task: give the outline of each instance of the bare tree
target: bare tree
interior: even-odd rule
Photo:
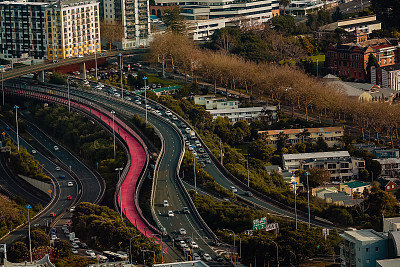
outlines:
[[[104,20],[100,22],[100,26],[101,36],[103,38],[109,43],[110,50],[111,52],[112,47],[112,43],[118,42],[122,42],[122,40],[124,37],[124,31],[123,27],[121,23],[117,21],[106,21]]]

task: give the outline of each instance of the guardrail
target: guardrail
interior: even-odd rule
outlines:
[[[39,89],[35,86],[29,86],[18,84],[17,85],[13,84],[17,89],[21,89],[33,91],[43,93],[51,96],[44,100],[49,101],[57,102],[64,105],[68,105],[68,101],[66,101],[67,96],[66,93],[55,90],[44,88]],[[86,105],[90,106],[90,108],[98,111],[102,111],[102,108],[98,105],[94,103],[83,98],[72,95],[70,95],[71,107],[74,106],[73,101],[79,102]],[[149,226],[149,228],[156,232],[161,233],[160,230],[153,226],[144,216],[138,204],[138,193],[135,197],[135,204],[140,216],[145,223]],[[120,125],[128,132],[144,147],[146,146],[142,139],[131,129],[127,125],[121,121],[119,121]],[[140,177],[136,186],[136,194],[140,190],[141,185],[142,187],[145,172],[143,168]],[[40,95],[32,96],[34,95],[27,94],[23,92],[20,94],[33,98],[42,99]],[[8,93],[14,93],[14,90],[6,90],[13,87],[6,83],[5,92]],[[129,113],[121,109],[114,108],[124,114],[129,115]],[[146,168],[148,165],[148,154],[145,148],[146,154]],[[53,96],[54,94],[62,98],[63,101]],[[116,100],[111,98],[110,98],[112,100]]]

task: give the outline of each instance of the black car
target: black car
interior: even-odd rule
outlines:
[[[89,248],[88,247],[86,243],[82,243],[80,244],[81,248],[85,249]]]
[[[215,260],[218,262],[223,262],[224,260],[224,259],[220,254],[216,254]]]

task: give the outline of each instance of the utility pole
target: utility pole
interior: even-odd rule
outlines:
[[[309,195],[309,177],[310,173],[308,170],[305,174],[307,178],[307,187],[308,203],[308,224],[309,230],[311,226],[310,225],[310,202],[309,198],[310,200]]]
[[[147,78],[145,75],[142,79],[144,80],[144,84],[145,96],[145,116],[146,124],[147,126],[148,117],[147,112],[148,114],[147,107],[147,89],[146,84]]]
[[[15,104],[14,108],[16,112],[16,131],[17,145],[18,153],[19,151],[19,134],[18,119],[18,108],[20,108],[16,105]]]
[[[28,204],[25,206],[25,210],[26,208],[28,212],[28,233],[29,245],[30,259],[31,264],[32,262],[32,251],[31,242],[30,225],[30,212],[29,212],[32,207],[30,207],[32,206]]]
[[[113,123],[112,130],[113,128],[113,150],[114,160],[116,156],[116,149],[115,145],[116,147],[115,140],[115,132],[114,123],[115,111],[113,110],[111,111]]]

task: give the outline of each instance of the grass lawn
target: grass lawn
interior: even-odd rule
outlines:
[[[323,65],[325,61],[325,55],[318,55],[314,56],[309,56],[308,59],[311,59],[314,64],[315,62],[315,66],[318,58],[318,62],[319,66],[323,66]]]
[[[153,74],[147,73],[146,76],[147,74],[149,84],[154,84],[154,83],[158,84],[159,83],[165,86],[170,86],[179,85],[183,86],[183,84],[176,81],[171,81],[170,79],[166,78],[159,77],[157,74]]]

